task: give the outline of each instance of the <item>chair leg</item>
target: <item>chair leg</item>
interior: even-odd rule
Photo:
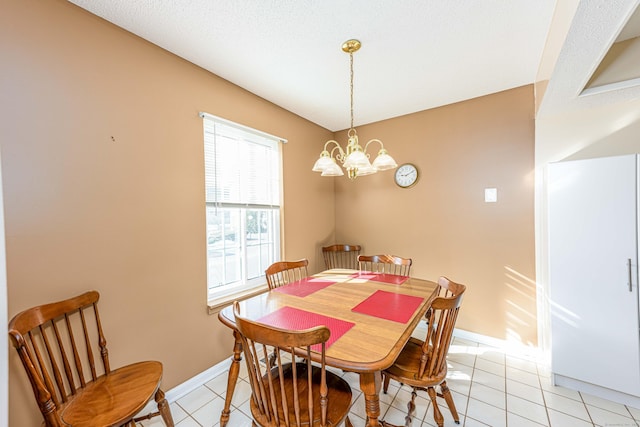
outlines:
[[[445,381],[443,381],[440,386],[442,395],[443,396],[452,415],[456,424],[460,424],[459,417],[452,395]]]
[[[155,400],[157,404],[160,414],[164,422],[167,427],[174,427],[174,424],[170,410],[169,405],[165,398],[164,392],[159,388],[155,395]]]
[[[268,368],[274,367],[275,365],[276,360],[277,356],[276,351],[278,351],[274,348],[273,352],[271,353],[267,362],[268,364]],[[292,363],[295,363],[295,360],[293,360]]]
[[[435,389],[432,387],[428,387],[427,391],[432,402],[434,417],[434,419],[438,427],[443,427],[444,425],[444,419],[442,414],[440,411],[436,400],[437,396]]]
[[[384,394],[387,394],[388,388],[390,382],[390,378],[387,374],[386,376],[383,372],[384,381],[383,382],[383,390]]]
[[[353,425],[350,420],[348,416],[345,419],[345,423],[344,421],[345,427],[353,427]]]
[[[407,404],[408,412],[407,416],[405,418],[405,427],[410,427],[411,425],[413,413],[415,412],[415,399],[417,395],[417,393],[415,389],[413,389],[411,395],[412,393],[412,397],[409,403]]]

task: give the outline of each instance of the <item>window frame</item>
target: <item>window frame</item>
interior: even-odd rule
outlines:
[[[249,235],[246,231],[247,213],[255,211],[258,218],[263,218],[261,212],[267,215],[268,226],[266,232],[267,244],[258,243],[258,260],[262,258],[264,249],[267,253],[268,264],[281,258],[283,235],[282,219],[283,183],[282,144],[288,142],[284,139],[201,111],[199,115],[203,120],[203,137],[205,177],[205,234],[207,282],[207,300],[210,312],[217,308],[234,300],[249,297],[267,290],[266,280],[263,269],[258,271],[259,276],[251,277],[247,251],[251,245],[247,244]],[[216,140],[225,132],[226,144],[245,143],[248,150],[255,146],[271,146],[271,164],[277,166],[276,170],[271,169],[267,172],[269,179],[268,201],[251,202],[253,192],[247,191],[251,184],[252,179],[241,179],[240,187],[232,189],[217,182],[224,180],[218,174],[220,168],[224,174],[224,167],[215,160],[218,155],[217,150],[223,145]],[[238,223],[234,229],[233,234],[242,236],[231,249],[235,249],[237,258],[230,258],[240,271],[240,280],[230,282],[217,286],[211,286],[210,282],[213,274],[210,270],[212,262],[210,236],[211,210],[216,210],[214,221],[220,225],[220,214],[224,218],[220,232],[222,243],[223,278],[227,267],[226,224],[228,215],[237,216]],[[218,199],[219,193],[223,199],[229,194],[238,195],[239,199],[223,201]],[[249,168],[251,160],[247,159],[242,165]],[[232,181],[234,176],[232,172],[224,178]],[[258,241],[262,240],[263,232],[258,231]],[[238,172],[237,176],[243,176],[243,172]],[[213,151],[209,151],[213,142]]]

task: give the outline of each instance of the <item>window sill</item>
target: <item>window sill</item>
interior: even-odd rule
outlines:
[[[207,308],[208,306],[208,314],[214,314],[218,313],[221,309],[237,300],[240,301],[268,291],[268,288],[266,284],[257,287],[220,297],[213,300],[208,301]]]

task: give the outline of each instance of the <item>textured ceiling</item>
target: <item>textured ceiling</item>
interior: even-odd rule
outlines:
[[[340,49],[344,41],[355,37],[362,42],[362,47],[354,56],[354,95],[355,125],[365,124],[534,83],[555,6],[555,0],[357,0],[353,1],[333,0],[69,0],[75,4],[255,94],[330,130],[341,130],[349,127],[349,56]]]
[[[624,27],[592,76],[586,87],[592,92],[607,90],[614,88],[628,87],[640,84],[640,8],[637,8]]]
[[[616,42],[621,42],[633,38],[640,37],[640,9],[636,5],[636,10],[626,23],[625,26],[617,37]]]
[[[629,54],[629,50],[621,55],[617,45],[624,44],[632,47],[640,47],[640,43],[634,43],[634,38],[640,35],[639,0],[584,0],[579,2],[554,68],[541,106],[538,113],[539,117],[617,103],[633,101],[640,98],[640,80],[634,76],[640,76],[640,49],[634,54]],[[597,87],[594,83],[601,83]],[[589,87],[590,81],[593,87]]]

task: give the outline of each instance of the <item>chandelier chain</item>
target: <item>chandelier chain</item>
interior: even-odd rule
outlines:
[[[354,88],[353,82],[354,78],[353,65],[353,52],[349,52],[350,56],[350,116],[351,114],[350,130],[354,130],[354,104],[353,100]]]

